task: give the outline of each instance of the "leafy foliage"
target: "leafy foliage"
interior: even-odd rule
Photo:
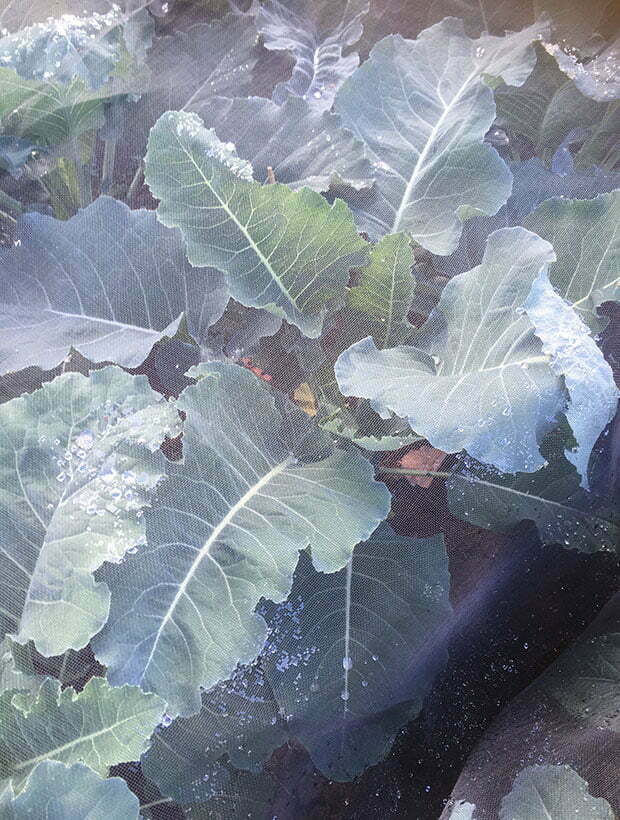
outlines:
[[[399,0],[84,0],[1,0],[0,55],[0,814],[9,818],[149,818],[438,817],[452,781],[463,770],[441,819],[584,817],[610,820],[618,805],[605,773],[616,727],[617,609],[530,684],[605,604],[617,567],[618,311],[620,148],[615,8],[606,0],[568,5],[558,0],[435,0],[425,6]],[[492,724],[503,755],[492,755],[486,742],[464,763],[501,704],[523,690],[506,711],[519,736]]]
[[[32,363],[49,370],[63,360],[73,346],[94,361],[114,361],[126,367],[136,367],[145,360],[154,343],[165,335],[173,336],[184,316],[188,332],[198,343],[206,344],[209,327],[222,315],[228,301],[228,289],[225,279],[218,271],[193,268],[186,260],[182,240],[178,231],[169,231],[157,221],[153,212],[144,210],[131,211],[126,205],[107,197],[101,197],[66,222],[36,214],[21,217],[17,226],[17,247],[9,250],[0,248],[2,303],[0,310],[0,354],[3,370],[17,370]]]
[[[117,561],[144,538],[140,514],[153,488],[165,472],[164,459],[158,448],[166,433],[175,429],[177,414],[151,391],[145,377],[132,377],[112,367],[94,372],[88,380],[79,374],[67,373],[32,394],[17,398],[0,407],[0,462],[3,476],[2,515],[4,558],[2,633],[14,632],[20,642],[32,639],[44,654],[55,655],[69,648],[79,649],[102,627],[108,615],[109,594],[103,585],[95,583],[91,573],[106,560]],[[50,616],[58,625],[53,631],[43,627]]]
[[[93,820],[103,820],[111,816],[124,820],[139,820],[139,804],[137,798],[130,791],[124,781],[119,778],[102,779],[87,766],[79,763],[69,766],[53,761],[43,761],[34,768],[24,791],[13,799],[8,789],[0,795],[0,807],[6,820],[23,820],[36,816],[42,805],[46,805],[46,815],[49,820],[83,820],[87,817]]]
[[[305,98],[316,108],[327,109],[331,107],[336,92],[342,83],[357,68],[359,60],[357,53],[342,54],[346,49],[358,41],[362,33],[362,19],[369,9],[369,0],[341,0],[336,4],[323,0],[293,0],[286,5],[278,0],[267,0],[261,6],[257,16],[257,27],[263,36],[265,47],[274,50],[291,50],[296,62],[290,81],[275,86],[273,100],[280,105],[290,95]]]
[[[172,465],[151,510],[146,514],[148,546],[122,565],[105,567],[101,574],[112,592],[110,618],[94,643],[96,655],[109,667],[108,678],[115,684],[136,683],[165,697],[170,715],[188,715],[200,710],[199,687],[210,687],[230,673],[238,661],[247,662],[257,655],[265,640],[265,624],[252,612],[260,597],[285,598],[299,550],[311,542],[317,568],[335,570],[345,564],[356,542],[368,535],[389,511],[389,495],[386,488],[373,482],[371,466],[358,454],[334,450],[330,442],[301,412],[287,405],[281,410],[253,375],[229,364],[202,366],[200,382],[185,390],[177,406],[187,414],[184,430],[184,464]]]
[[[151,132],[146,160],[146,179],[152,191],[160,200],[158,216],[168,227],[180,227],[187,244],[188,258],[194,265],[214,265],[228,274],[232,296],[243,304],[254,307],[264,307],[296,324],[309,337],[320,335],[327,303],[341,301],[349,269],[363,262],[366,253],[363,241],[356,235],[348,209],[338,200],[330,207],[321,196],[307,189],[295,192],[280,184],[262,186],[252,180],[251,166],[237,157],[231,144],[222,144],[213,131],[206,130],[196,115],[171,112],[162,116]]]
[[[573,770],[568,766],[543,766],[539,767],[529,767],[523,770],[516,779],[512,791],[503,799],[499,820],[541,820],[549,818],[562,818],[567,812],[596,820],[613,820],[613,812],[605,799],[592,797],[587,790],[587,783]]]
[[[411,427],[442,451],[457,452],[465,448],[471,455],[506,472],[531,471],[543,465],[537,442],[551,427],[550,421],[562,407],[563,386],[554,376],[523,307],[539,271],[553,259],[552,246],[521,228],[500,230],[490,235],[482,265],[451,280],[444,289],[437,309],[411,340],[412,347],[398,347],[378,352],[371,339],[361,340],[339,357],[335,374],[342,393],[368,398],[380,415],[390,410],[408,419]],[[455,427],[452,412],[453,403],[458,402],[460,421]]]
[[[165,704],[158,696],[144,693],[137,687],[114,688],[101,678],[93,678],[78,695],[70,688],[60,692],[58,682],[48,679],[35,698],[27,701],[23,710],[15,703],[11,692],[5,693],[0,702],[0,729],[3,738],[0,771],[3,778],[11,778],[15,790],[20,790],[37,763],[46,760],[58,760],[68,765],[81,761],[102,776],[106,776],[109,766],[126,759],[138,757],[150,733],[162,715]]]
[[[425,657],[425,648],[429,633],[444,628],[449,619],[447,556],[441,538],[415,539],[399,537],[385,524],[366,542],[358,545],[346,567],[334,574],[316,573],[307,556],[302,556],[287,603],[265,610],[270,630],[263,663],[276,698],[288,717],[289,732],[304,742],[317,766],[327,775],[338,780],[350,780],[367,767],[383,759],[401,725],[418,712],[441,659]],[[405,686],[400,675],[407,675],[406,663],[415,669]]]
[[[364,142],[377,171],[377,182],[367,197],[352,202],[359,224],[373,237],[405,230],[421,245],[434,253],[449,254],[457,246],[462,220],[468,208],[492,214],[504,204],[510,192],[510,172],[493,147],[482,141],[496,114],[491,88],[483,81],[485,76],[501,77],[511,85],[523,84],[536,60],[531,42],[541,30],[535,27],[505,38],[484,36],[475,41],[466,36],[461,21],[449,18],[422,33],[415,42],[388,36],[373,48],[370,57],[338,93],[335,106],[345,125]],[[443,67],[439,75],[434,67],[437,62]]]

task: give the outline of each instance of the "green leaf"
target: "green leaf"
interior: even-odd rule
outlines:
[[[620,733],[620,720],[617,695],[620,682],[620,634],[617,630],[617,621],[611,621],[611,631],[592,637],[581,638],[576,645],[560,656],[543,678],[543,686],[569,713],[599,729],[606,729]]]
[[[6,692],[19,690],[36,693],[40,687],[43,681],[43,677],[35,674],[29,674],[24,672],[17,666],[11,650],[12,646],[10,640],[5,638],[0,647],[0,695]]]
[[[520,87],[500,86],[495,92],[498,125],[508,133],[510,137],[525,136],[532,144],[536,153],[547,163],[551,163],[555,153],[567,137],[574,137],[573,142],[582,144],[576,152],[575,163],[579,168],[588,168],[594,164],[614,168],[613,155],[620,119],[620,108],[617,103],[602,103],[584,95],[560,70],[555,60],[541,46],[537,49],[538,57],[537,64],[527,81]]]
[[[533,520],[543,544],[558,544],[584,552],[615,549],[620,535],[618,525],[607,511],[597,508],[597,500],[581,488],[576,470],[566,460],[555,455],[548,455],[549,463],[534,473],[518,473],[514,476],[501,474],[465,459],[458,463],[454,475],[447,480],[449,506],[452,513],[474,525],[501,532],[508,532],[524,520]]]
[[[139,820],[139,801],[120,777],[104,779],[80,762],[67,767],[61,762],[43,761],[34,768],[23,792],[14,798],[9,789],[0,796],[0,810],[4,820],[32,820],[45,811],[45,820]]]
[[[105,88],[97,91],[89,90],[80,78],[76,78],[66,85],[45,80],[28,80],[21,77],[14,70],[1,67],[0,72],[0,124],[4,132],[45,145],[62,143],[103,125],[103,103],[108,93]]]
[[[364,327],[366,332],[371,331],[378,348],[382,349],[400,344],[411,335],[413,328],[406,319],[413,297],[414,280],[412,274],[414,259],[407,234],[401,233],[384,237],[372,250],[369,265],[363,269],[359,285],[351,288],[347,299],[349,307],[362,314],[365,319]]]
[[[368,536],[389,510],[389,491],[372,479],[373,467],[358,454],[334,450],[330,439],[301,411],[288,403],[278,409],[273,395],[252,373],[235,365],[214,363],[189,372],[203,378],[183,392],[177,404],[186,413],[183,464],[169,464],[167,481],[162,483],[156,500],[146,514],[148,545],[120,566],[106,565],[99,574],[112,590],[110,619],[94,643],[95,654],[107,667],[112,683],[136,683],[165,697],[171,716],[193,714],[201,708],[199,687],[207,688],[228,677],[238,662],[250,662],[262,648],[266,626],[253,611],[261,595],[279,600],[287,595],[299,551],[311,543],[317,568],[332,571],[344,566],[356,542]]]
[[[273,99],[278,104],[284,103],[291,94],[309,101],[315,108],[326,110],[332,107],[335,94],[346,78],[354,72],[359,63],[359,55],[348,48],[358,41],[363,31],[362,19],[369,10],[369,0],[346,0],[335,4],[329,0],[289,0],[285,4],[275,0],[266,0],[259,7],[256,22],[257,28],[262,35],[265,47],[271,50],[283,50],[292,52],[295,62],[291,78],[287,81],[278,83],[273,92]]]
[[[216,96],[241,96],[250,91],[254,68],[259,52],[257,48],[257,32],[252,15],[229,14],[213,23],[192,25],[188,31],[178,31],[171,35],[157,37],[147,59],[147,66],[150,71],[150,79],[138,103],[126,112],[123,138],[136,161],[140,163],[145,153],[149,129],[165,111],[179,108],[189,111],[201,111],[208,108],[211,100]]]
[[[524,768],[515,779],[511,792],[503,798],[498,820],[563,820],[567,817],[574,817],[580,820],[614,820],[614,814],[608,802],[602,798],[594,798],[588,791],[588,783],[584,780],[569,765],[544,765]]]
[[[299,327],[305,335],[313,337],[320,335],[327,306],[342,302],[350,268],[364,263],[367,244],[359,238],[347,206],[338,199],[330,206],[323,197],[307,188],[295,193],[285,186],[277,184],[263,186],[252,180],[252,166],[237,157],[232,144],[221,143],[213,131],[206,130],[197,115],[181,112],[168,112],[161,117],[151,131],[146,159],[145,178],[154,196],[160,199],[157,218],[169,227],[180,227],[186,241],[188,257],[193,265],[211,265],[228,274],[232,296],[246,306],[266,308]]]
[[[103,624],[108,614],[109,594],[104,585],[95,582],[91,573],[106,560],[119,561],[127,551],[145,538],[141,512],[155,484],[165,472],[165,458],[158,449],[165,434],[178,426],[176,409],[151,390],[145,376],[132,377],[115,367],[94,371],[89,378],[76,373],[65,373],[35,392],[0,405],[0,463],[3,552],[0,556],[2,571],[2,607],[0,614],[2,633],[14,633],[20,643],[32,639],[43,655],[61,654],[68,648],[80,649]]]
[[[262,183],[268,179],[268,168],[272,169],[275,180],[297,190],[304,186],[320,192],[327,190],[331,184],[344,182],[356,189],[371,187],[373,180],[373,168],[365,156],[363,144],[344,128],[338,115],[312,107],[307,101],[297,97],[290,97],[280,106],[270,100],[258,97],[228,99],[216,96],[201,105],[193,104],[191,109],[199,114],[208,128],[214,128],[222,141],[233,141],[239,155],[251,163],[255,179]]]
[[[163,228],[152,211],[129,209],[126,205],[108,197],[101,197],[66,222],[34,213],[21,216],[16,227],[16,246],[0,249],[0,356],[2,371],[18,370],[34,363],[47,370],[56,366],[74,346],[92,361],[113,361],[127,367],[136,367],[144,361],[155,342],[165,335],[173,336],[184,314],[188,331],[200,345],[206,343],[209,327],[222,315],[229,297],[225,278],[218,271],[193,268],[186,260],[181,233]]]
[[[374,409],[384,416],[390,411],[408,420],[411,428],[437,448],[451,454],[463,449],[480,461],[491,464],[504,472],[531,472],[544,465],[538,444],[551,428],[558,412],[564,408],[565,394],[561,380],[554,375],[523,307],[538,273],[555,259],[550,244],[520,227],[496,230],[488,239],[483,261],[479,266],[448,281],[437,306],[423,327],[411,336],[412,347],[402,346],[379,352],[371,338],[355,343],[339,357],[334,368],[341,393],[370,399]]]
[[[566,457],[576,467],[582,478],[582,486],[588,489],[588,465],[592,450],[599,436],[615,415],[620,393],[616,387],[613,372],[586,326],[572,308],[551,286],[546,270],[536,278],[525,304],[526,313],[543,345],[543,351],[551,357],[551,370],[563,378],[569,397],[568,405],[564,412],[576,442],[576,448],[567,450]]]
[[[274,816],[273,808],[279,795],[289,788],[286,782],[280,783],[265,772],[254,772],[238,770],[224,759],[212,764],[197,781],[191,781],[187,775],[183,781],[184,794],[183,816],[195,820],[237,820],[242,817],[254,820],[271,820]]]
[[[179,803],[193,802],[195,798],[193,784],[202,780],[216,762],[225,754],[232,765],[245,770],[260,771],[262,764],[275,749],[286,742],[288,735],[270,686],[259,665],[255,664],[250,667],[238,667],[230,680],[218,683],[214,688],[202,695],[202,707],[200,712],[187,718],[177,718],[168,727],[160,729],[153,735],[151,745],[141,760],[142,772],[155,783],[163,793],[171,796]]]
[[[535,52],[530,42],[544,29],[537,25],[502,38],[485,35],[475,41],[466,36],[461,21],[450,18],[422,32],[414,42],[395,35],[386,38],[374,47],[369,58],[344,85],[336,96],[335,107],[345,126],[364,142],[377,171],[377,184],[369,191],[350,199],[361,227],[374,237],[406,230],[414,240],[435,254],[449,254],[456,248],[462,228],[460,214],[467,208],[493,215],[506,202],[511,190],[511,173],[496,151],[482,140],[496,116],[492,91],[484,81],[485,76],[502,77],[507,84],[522,85],[535,64]]]
[[[618,72],[618,53],[620,47],[617,42],[606,47],[585,63],[578,55],[564,51],[558,44],[546,44],[545,48],[556,60],[561,71],[574,82],[578,89],[585,95],[592,99],[602,102],[606,102],[620,98],[620,80]]]
[[[69,687],[61,692],[57,681],[48,678],[36,697],[32,698],[27,711],[22,711],[11,702],[10,692],[0,698],[0,778],[11,778],[14,788],[19,791],[37,763],[46,760],[56,760],[69,765],[78,762],[84,763],[100,775],[105,777],[109,767],[118,763],[137,759],[145,748],[147,740],[160,719],[165,707],[164,703],[157,695],[143,693],[138,687],[125,686],[118,688],[111,687],[103,678],[92,678],[79,694]]]
[[[307,555],[302,554],[288,601],[278,607],[268,604],[265,616],[271,629],[262,662],[277,699],[288,718],[289,731],[306,745],[316,766],[330,779],[349,781],[385,757],[401,727],[420,711],[437,669],[446,659],[442,653],[431,662],[423,650],[433,631],[442,627],[451,618],[447,557],[442,536],[420,539],[398,536],[384,524],[366,542],[357,546],[346,568],[332,574],[317,573]]]
[[[539,205],[524,221],[524,225],[552,244],[557,258],[549,267],[549,278],[551,283],[572,306],[582,320],[594,331],[601,330],[605,323],[597,314],[597,309],[604,301],[620,300],[620,191],[613,191],[588,200],[574,199],[550,199]]]
[[[23,78],[29,80],[46,80],[56,83],[67,84],[78,78],[89,88],[96,90],[105,84],[121,59],[124,47],[123,28],[125,17],[117,6],[104,14],[93,12],[87,16],[66,15],[59,18],[50,17],[45,21],[0,38],[0,63],[7,68],[13,68]]]

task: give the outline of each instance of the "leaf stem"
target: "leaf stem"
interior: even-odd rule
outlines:
[[[144,180],[142,163],[141,161],[129,186],[126,198],[127,203],[131,206],[134,198],[143,183],[143,178]]]
[[[173,802],[173,799],[169,797],[165,797],[158,800],[154,801],[150,803],[140,805],[140,810],[146,809],[162,804],[169,802]]]
[[[448,478],[454,476],[453,472],[422,470],[394,467],[379,467],[378,472],[385,474],[405,475],[420,476],[431,476],[441,478]]]
[[[0,188],[0,206],[10,212],[10,213],[6,215],[12,218],[11,214],[21,214],[23,211],[23,207],[20,202],[9,195]]]
[[[101,181],[101,193],[108,193],[111,187],[113,180],[116,156],[117,138],[113,138],[104,140],[104,150]]]

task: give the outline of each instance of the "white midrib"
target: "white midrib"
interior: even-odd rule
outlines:
[[[290,455],[285,460],[276,465],[253,485],[247,491],[229,510],[219,523],[213,530],[192,564],[179,587],[157,630],[149,656],[144,666],[143,678],[154,656],[159,641],[179,602],[186,592],[188,586],[200,565],[212,546],[238,513],[274,478],[295,462],[294,456]]]
[[[350,626],[351,604],[351,593],[353,569],[353,557],[352,555],[346,567],[345,598],[345,617],[344,668],[343,693],[345,695],[344,702],[344,711],[345,717],[348,712],[349,682],[350,644]]]
[[[109,726],[88,735],[82,736],[59,747],[50,750],[45,753],[38,756],[19,763],[14,766],[14,770],[18,771],[35,765],[39,762],[51,758],[55,758],[63,752],[80,744],[87,743],[96,738],[114,731],[118,727],[128,722],[136,720],[136,715],[132,715]]]
[[[44,312],[53,314],[61,317],[83,319],[128,330],[137,331],[144,333],[155,333],[159,332],[152,328],[128,324],[109,319],[91,316],[84,314],[78,314],[61,311],[50,308],[45,308]]]
[[[190,153],[179,143],[182,150],[194,166],[206,186],[217,200],[222,208],[243,234],[250,246],[266,269],[277,286],[289,302],[298,310],[296,299],[288,292],[275,271],[248,231],[246,226],[241,223],[235,214],[218,194]]]
[[[429,154],[432,149],[435,139],[441,127],[452,110],[454,106],[460,99],[463,93],[469,86],[470,82],[473,78],[481,73],[480,67],[476,67],[473,72],[470,73],[457,93],[446,107],[430,133],[425,145],[418,158],[404,192],[398,209],[397,209],[392,227],[388,233],[397,233],[400,229],[400,223],[408,205],[411,194],[422,172],[425,170],[424,165]]]
[[[561,509],[573,514],[577,514],[586,517],[584,513],[563,503],[544,498],[543,496],[529,493],[505,486],[501,486],[474,476],[469,476],[457,473],[452,473],[451,478],[459,479],[465,482],[474,483],[489,488],[493,490],[505,492],[531,500],[539,499],[543,504]],[[606,521],[601,517],[588,514],[587,518],[595,518],[601,521]]]

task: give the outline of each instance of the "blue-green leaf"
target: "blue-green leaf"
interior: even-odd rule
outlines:
[[[345,125],[364,142],[377,171],[377,184],[368,192],[351,199],[360,225],[373,237],[406,230],[412,238],[434,253],[449,254],[456,248],[461,231],[461,217],[465,208],[493,214],[504,204],[511,191],[511,173],[496,151],[482,139],[496,117],[492,91],[484,81],[485,76],[502,77],[507,84],[522,85],[537,59],[531,41],[544,29],[535,26],[502,38],[484,35],[475,41],[466,36],[461,21],[450,18],[422,32],[414,42],[395,35],[386,38],[374,47],[369,58],[344,85],[336,97],[335,106]]]
[[[208,692],[203,693],[201,712],[186,718],[178,718],[169,725],[158,730],[152,737],[151,745],[141,759],[142,770],[162,791],[180,803],[193,802],[193,785],[200,782],[225,753],[236,768],[258,772],[273,750],[287,741],[288,735],[278,704],[259,664],[239,667],[228,681],[221,682]]]
[[[147,744],[147,739],[162,716],[166,704],[156,695],[143,693],[138,687],[112,687],[102,678],[91,679],[79,694],[69,687],[61,692],[58,681],[48,678],[36,696],[32,696],[24,709],[18,708],[12,701],[11,693],[5,693],[0,700],[0,778],[11,778],[15,790],[19,791],[36,765],[45,760],[57,760],[68,765],[78,762],[85,763],[101,776],[105,776],[110,766],[123,761],[138,759]]]
[[[187,320],[187,329],[199,344],[206,342],[208,328],[222,315],[229,297],[225,278],[215,269],[195,269],[186,261],[181,234],[162,227],[151,210],[131,211],[126,205],[108,197],[101,197],[66,222],[35,213],[24,215],[18,220],[16,246],[0,249],[0,358],[4,372],[35,364],[45,369],[56,367],[73,346],[93,361],[112,361],[127,367],[136,367],[145,359],[154,343],[164,335],[173,336],[183,314]]]
[[[420,539],[398,536],[387,526],[382,526],[364,543],[357,546],[346,568],[328,575],[315,571],[308,556],[302,554],[288,601],[278,607],[268,606],[265,616],[271,629],[262,661],[276,697],[288,719],[289,732],[305,744],[318,768],[328,777],[337,780],[352,780],[368,766],[378,763],[386,755],[400,727],[418,713],[438,667],[446,658],[435,653],[432,663],[423,649],[433,630],[445,626],[451,615],[447,558],[442,536]]]
[[[201,708],[200,687],[208,688],[230,675],[237,662],[249,662],[259,653],[265,639],[265,624],[253,611],[261,595],[279,601],[287,595],[299,550],[311,544],[316,567],[330,572],[344,566],[356,542],[368,536],[389,510],[389,491],[372,479],[372,466],[358,454],[334,450],[331,441],[302,412],[287,404],[279,410],[272,395],[253,374],[235,365],[214,363],[189,372],[203,377],[181,395],[177,406],[186,413],[183,464],[169,464],[168,475],[147,515],[147,546],[121,565],[106,565],[99,574],[112,590],[110,619],[94,642],[95,654],[107,665],[112,683],[132,682],[164,696],[171,716],[193,714]]]
[[[550,265],[549,276],[551,283],[561,296],[569,302],[582,320],[593,330],[600,330],[603,324],[596,311],[603,302],[620,299],[620,189],[589,199],[576,199],[554,198],[541,203],[524,221],[525,226],[553,244],[557,259]],[[616,187],[620,187],[620,176],[609,175]]]
[[[214,128],[221,140],[233,142],[240,157],[249,161],[252,166],[255,179],[262,183],[266,181],[271,168],[276,181],[297,189],[305,186],[320,192],[327,190],[332,182],[345,182],[356,190],[372,186],[374,173],[371,164],[365,156],[363,144],[347,129],[343,127],[339,116],[312,106],[306,101],[297,97],[290,97],[280,106],[270,100],[258,97],[228,99],[223,97],[215,97],[200,105],[194,103],[192,107],[203,119],[207,127]]]
[[[537,275],[555,258],[550,244],[520,227],[497,230],[489,237],[483,261],[479,266],[450,280],[444,289],[438,305],[422,328],[411,337],[411,346],[378,351],[370,338],[353,344],[336,362],[335,371],[341,393],[370,399],[374,409],[384,416],[390,411],[408,420],[412,429],[440,450],[453,453],[464,449],[475,458],[506,472],[533,471],[544,465],[538,446],[553,424],[566,399],[561,379],[555,375],[523,307]]]
[[[22,793],[15,797],[9,787],[0,797],[0,810],[4,820],[33,820],[44,815],[47,820],[134,820],[139,820],[139,801],[120,777],[104,779],[87,766],[80,763],[67,766],[60,762],[45,760],[34,768]]]
[[[568,405],[564,412],[577,444],[574,450],[567,450],[566,457],[577,469],[582,478],[581,485],[588,489],[588,465],[591,452],[600,434],[615,415],[620,393],[616,387],[612,370],[591,335],[587,327],[572,308],[552,287],[546,271],[542,271],[534,283],[524,306],[528,317],[534,326],[536,335],[542,342],[543,350],[551,359],[551,368],[556,375],[563,377],[569,396]]]
[[[158,218],[169,227],[180,227],[186,241],[188,258],[193,265],[211,265],[228,274],[232,296],[244,305],[266,308],[299,327],[306,336],[320,336],[327,305],[336,306],[342,302],[350,268],[365,263],[368,245],[357,234],[350,211],[339,199],[330,206],[324,198],[307,188],[295,192],[280,184],[262,185],[252,180],[252,169],[249,163],[238,158],[233,143],[223,144],[212,130],[207,130],[197,115],[179,111],[163,114],[151,131],[146,159],[145,179],[159,201]]]
[[[132,377],[116,367],[93,372],[89,378],[76,373],[64,374],[35,392],[0,405],[0,501],[3,550],[0,554],[2,604],[0,615],[1,634],[12,633],[20,643],[32,639],[43,655],[60,654],[69,648],[81,649],[106,621],[110,596],[104,585],[95,582],[91,573],[106,560],[120,561],[126,551],[145,539],[142,512],[155,485],[165,472],[165,458],[158,449],[167,431],[176,434],[178,419],[176,409],[151,390],[145,376]]]
[[[363,32],[362,19],[369,10],[369,0],[290,0],[285,3],[278,0],[267,0],[259,6],[256,24],[263,37],[267,49],[291,51],[295,59],[295,65],[290,79],[277,85],[273,93],[273,100],[280,105],[291,95],[303,98],[320,110],[331,109],[335,94],[345,79],[353,73],[358,66],[359,58],[356,52],[343,53],[358,41]]]
[[[578,820],[614,820],[614,814],[608,802],[602,798],[595,798],[588,792],[588,783],[578,775],[576,771],[567,765],[546,765],[525,767],[518,775],[509,794],[503,798],[498,820],[562,820],[569,816]]]

